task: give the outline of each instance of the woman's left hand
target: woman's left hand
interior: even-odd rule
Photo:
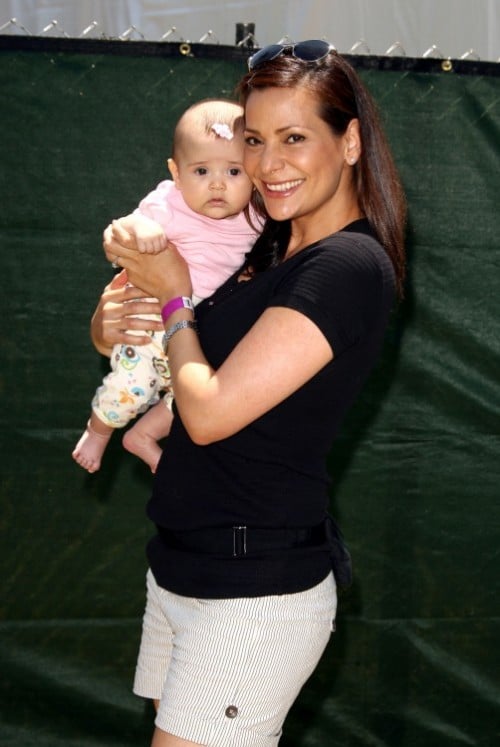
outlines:
[[[192,295],[192,286],[188,266],[173,244],[169,241],[165,250],[157,254],[143,254],[138,251],[135,239],[116,221],[105,229],[103,237],[103,247],[108,260],[127,270],[128,279],[135,286],[153,297],[158,298],[162,305],[174,297]]]

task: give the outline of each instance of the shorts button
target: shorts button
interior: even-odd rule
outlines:
[[[225,716],[229,718],[235,718],[238,714],[238,709],[235,705],[231,705],[226,708],[225,712]]]

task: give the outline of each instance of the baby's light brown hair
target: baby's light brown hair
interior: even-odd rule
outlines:
[[[189,141],[198,137],[204,137],[208,135],[213,135],[214,139],[220,137],[231,139],[233,135],[242,133],[244,128],[244,111],[241,105],[234,101],[222,99],[206,99],[192,105],[184,112],[178,121],[174,131],[172,156],[174,160],[179,151],[189,147]]]

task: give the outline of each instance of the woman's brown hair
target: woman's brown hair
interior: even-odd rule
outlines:
[[[341,136],[352,119],[359,119],[362,147],[361,155],[354,168],[354,178],[360,207],[370,224],[372,229],[393,263],[398,293],[402,297],[405,272],[404,237],[406,214],[406,200],[393,157],[383,130],[374,100],[351,65],[339,54],[333,50],[319,61],[304,61],[285,53],[256,67],[245,75],[237,88],[244,106],[253,90],[271,87],[288,88],[304,86],[316,96],[318,103],[318,114],[330,127],[335,136]],[[261,241],[257,242],[246,264],[257,271],[279,262],[286,251],[287,238],[290,234],[290,226],[267,219]],[[257,194],[255,207],[265,214],[262,201]]]

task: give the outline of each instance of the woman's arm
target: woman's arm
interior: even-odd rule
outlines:
[[[195,334],[190,330],[184,330],[173,337],[169,346],[169,362],[177,407],[185,427],[193,441],[202,445],[229,437],[277,405],[297,390],[333,359],[332,349],[321,331],[309,318],[297,311],[282,307],[273,307],[266,310],[216,372],[206,361]]]
[[[333,353],[329,343],[321,331],[309,318],[297,311],[281,307],[267,309],[218,370],[214,370],[208,363],[200,346],[196,332],[189,328],[177,332],[171,339],[168,350],[170,368],[177,407],[185,427],[194,442],[203,445],[231,436],[291,395],[333,359]],[[176,296],[192,294],[187,266],[172,244],[165,251],[157,255],[143,255],[124,246],[121,250],[121,264],[125,267],[132,282],[159,299],[161,306]],[[190,310],[182,309],[172,314],[168,321],[167,326],[183,319],[193,318]],[[114,249],[107,246],[106,251],[109,259],[113,258]]]
[[[96,349],[103,355],[110,356],[114,344],[144,345],[149,343],[151,339],[147,332],[151,330],[160,331],[164,328],[162,323],[146,319],[148,315],[160,313],[160,306],[150,301],[141,300],[151,295],[135,287],[129,287],[127,272],[123,270],[113,278],[111,282],[106,286],[91,320],[91,338]],[[113,226],[111,223],[105,230],[103,236],[103,246],[115,253],[110,261],[114,261],[119,258],[119,254],[125,242],[131,251],[136,247],[135,238],[122,227],[118,232],[122,245],[114,236]],[[126,333],[130,330],[143,331],[144,335],[133,335]]]
[[[160,305],[154,302],[141,300],[149,295],[134,287],[126,286],[127,280],[126,271],[117,274],[105,288],[91,320],[90,333],[93,344],[100,353],[109,357],[115,344],[138,345],[150,344],[151,338],[147,332],[151,330],[162,331],[163,327],[162,322],[146,319],[147,315],[160,314]],[[130,334],[126,330],[144,331],[144,335]]]

